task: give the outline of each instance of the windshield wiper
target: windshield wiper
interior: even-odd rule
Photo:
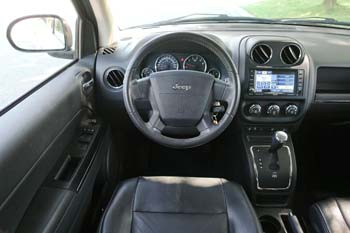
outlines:
[[[159,26],[172,25],[180,24],[193,23],[206,23],[210,22],[214,23],[219,22],[228,22],[226,23],[234,22],[257,23],[275,23],[276,21],[277,20],[261,18],[245,16],[238,16],[238,17],[225,14],[190,14],[188,15],[187,15],[171,19],[157,22],[149,24],[147,24],[136,26],[126,28],[126,29],[139,28],[150,28]]]

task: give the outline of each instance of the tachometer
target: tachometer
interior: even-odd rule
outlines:
[[[176,70],[179,68],[179,64],[177,60],[173,55],[169,54],[164,54],[157,58],[156,62],[155,63],[155,69],[158,73],[160,71],[171,70]]]
[[[194,55],[196,54],[192,55],[191,55],[186,58],[183,64],[183,69],[188,70],[193,70],[197,71],[206,72],[207,66],[206,60],[201,56],[199,55]]]

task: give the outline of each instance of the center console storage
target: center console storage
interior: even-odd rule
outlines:
[[[294,215],[290,209],[283,209],[273,208],[269,209],[263,208],[257,208],[256,211],[261,225],[263,230],[263,232],[270,233],[303,233],[304,231],[297,217],[297,216]]]

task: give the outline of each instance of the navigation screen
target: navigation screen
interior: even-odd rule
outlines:
[[[287,71],[288,72],[261,70],[255,70],[254,79],[254,84],[255,92],[257,93],[261,93],[284,94],[293,94],[295,90],[295,85],[296,73],[292,71],[293,72]]]

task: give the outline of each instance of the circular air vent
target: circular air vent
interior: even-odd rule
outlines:
[[[302,52],[300,47],[299,46],[294,44],[292,44],[285,46],[281,51],[281,58],[282,62],[288,65],[292,65],[297,64],[300,60],[302,56]]]
[[[109,87],[114,88],[120,88],[123,84],[124,76],[124,72],[122,70],[114,68],[110,69],[106,72],[105,80]]]
[[[259,45],[254,46],[252,50],[251,51],[251,59],[256,63],[261,65],[269,62],[272,56],[272,48],[267,45],[263,44],[259,44]]]

